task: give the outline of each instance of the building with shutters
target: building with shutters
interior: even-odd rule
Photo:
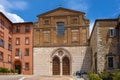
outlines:
[[[117,69],[120,69],[120,44],[119,40],[120,36],[120,15],[118,18],[110,19],[97,19],[94,24],[94,25],[90,38],[90,46],[92,50],[92,67],[91,67],[93,71],[97,73],[98,72],[105,71],[109,72],[113,72]]]

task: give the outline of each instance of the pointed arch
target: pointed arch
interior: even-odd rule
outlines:
[[[72,59],[71,55],[67,49],[63,48],[58,48],[54,50],[51,55],[52,68],[53,70],[52,71],[53,75],[70,75],[72,70],[71,71],[72,67],[71,65],[72,63]]]
[[[70,61],[68,57],[66,56],[65,55],[62,59],[62,68],[63,72],[62,70],[63,73],[61,74],[66,75],[70,75]]]
[[[52,62],[53,70],[53,75],[60,75],[60,59],[56,56],[55,56],[52,61],[53,63]]]
[[[64,53],[63,57],[64,56],[68,56],[70,60],[71,59],[72,61],[72,57],[68,50],[64,48],[58,48],[54,50],[53,51],[51,55],[52,58],[57,55],[58,56],[59,56],[58,52],[61,51],[65,52]]]

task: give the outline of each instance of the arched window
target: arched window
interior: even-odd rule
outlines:
[[[60,75],[60,62],[59,58],[55,56],[53,59],[53,75]]]
[[[70,63],[69,58],[65,56],[64,58],[63,56],[62,63],[62,69],[63,67],[62,71],[63,69],[63,75],[70,75]]]

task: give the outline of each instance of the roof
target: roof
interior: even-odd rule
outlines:
[[[19,22],[17,23],[12,23],[15,24],[33,24],[33,22]]]
[[[59,7],[53,10],[51,10],[42,14],[39,14],[37,17],[50,13],[51,13],[58,10],[65,10],[74,12],[79,13],[83,13],[84,14],[86,13],[82,12],[70,9],[61,7]]]
[[[10,23],[12,23],[1,11],[0,14],[6,18]]]
[[[117,21],[119,19],[115,18],[110,18],[112,19],[96,19],[94,24],[93,27],[92,31],[90,35],[89,39],[91,39],[91,37],[95,28],[95,26],[98,21]]]

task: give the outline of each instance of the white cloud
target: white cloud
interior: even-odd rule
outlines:
[[[12,22],[24,22],[24,20],[19,16],[17,14],[11,13],[11,10],[25,10],[23,9],[27,8],[27,3],[23,1],[17,0],[18,1],[14,0],[0,0],[0,12],[1,12],[7,16],[9,20],[10,19]]]
[[[14,9],[15,10],[22,10],[26,9],[28,4],[26,4],[28,3],[22,0],[16,0],[18,1],[14,0],[0,0],[0,4],[6,8],[8,10]]]

